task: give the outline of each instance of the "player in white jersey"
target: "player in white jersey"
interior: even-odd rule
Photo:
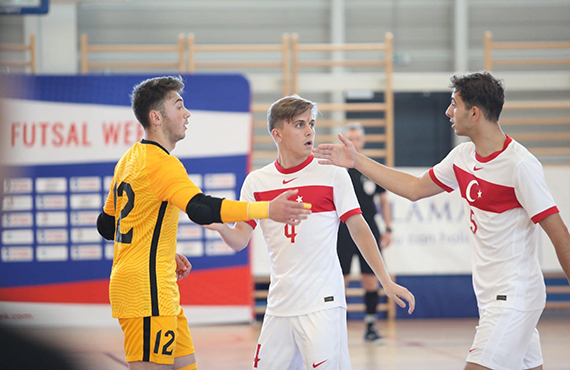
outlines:
[[[407,289],[392,282],[386,270],[374,237],[363,217],[347,171],[338,167],[320,166],[311,154],[315,135],[316,104],[298,96],[289,96],[276,101],[268,111],[268,128],[278,148],[278,157],[275,162],[248,175],[242,187],[241,200],[263,200],[290,189],[298,191],[293,200],[312,204],[312,215],[296,227],[273,222],[259,221],[269,251],[271,279],[267,308],[253,363],[253,369],[274,369],[287,370],[308,369],[351,370],[348,352],[346,321],[346,306],[343,277],[336,251],[336,244],[339,221],[346,223],[356,243],[382,284],[388,296],[402,307],[406,305],[402,299],[409,302],[409,314],[414,310],[414,297]],[[234,227],[211,224],[208,228],[218,231],[226,243],[236,251],[245,248],[257,222],[238,222]]]
[[[453,76],[451,80],[452,94],[451,103],[446,112],[457,135],[469,137],[472,142],[461,144],[451,151],[446,158],[419,178],[382,165],[356,152],[351,142],[339,135],[343,144],[337,145],[328,144],[320,145],[314,152],[320,163],[355,168],[386,189],[413,201],[458,188],[466,202],[466,213],[474,246],[473,261],[473,284],[479,308],[480,318],[473,344],[468,354],[465,370],[486,369],[505,370],[542,369],[542,358],[539,337],[536,326],[545,304],[545,288],[536,250],[536,223],[540,224],[554,245],[560,263],[567,277],[570,276],[570,236],[548,189],[540,162],[521,145],[503,133],[498,122],[504,101],[504,89],[501,82],[486,71],[462,76]]]

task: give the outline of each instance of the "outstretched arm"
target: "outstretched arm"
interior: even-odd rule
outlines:
[[[391,210],[387,192],[383,192],[379,195],[380,203],[380,207],[386,228],[385,232],[381,234],[380,247],[382,248],[386,248],[390,245],[392,240],[391,235]]]
[[[254,202],[236,201],[207,196],[202,193],[198,193],[190,200],[186,206],[186,212],[191,220],[201,225],[206,225],[212,223],[230,223],[234,222],[268,218],[278,222],[286,223],[292,225],[297,225],[311,214],[311,204],[305,203],[299,203],[295,201],[289,201],[288,198],[297,194],[299,190],[289,190],[284,192],[271,201]]]
[[[322,144],[313,150],[314,156],[320,159],[319,164],[331,164],[348,168],[355,168],[363,174],[387,190],[413,201],[432,196],[444,191],[431,180],[428,173],[424,173],[422,176],[418,177],[399,171],[383,165],[357,152],[350,141],[339,134],[339,138],[342,144]]]
[[[211,230],[217,231],[220,235],[225,243],[231,248],[236,251],[241,251],[246,247],[249,240],[253,231],[253,229],[248,223],[244,222],[238,222],[232,227],[227,224],[214,223],[209,225],[203,225],[204,228]]]
[[[347,219],[346,224],[353,239],[366,261],[372,269],[382,285],[385,291],[387,296],[394,300],[400,307],[405,308],[406,304],[403,300],[407,301],[409,306],[408,313],[410,314],[414,311],[415,305],[415,296],[405,288],[393,282],[390,277],[385,267],[383,259],[378,250],[375,239],[362,215],[356,214]]]
[[[570,282],[570,235],[567,228],[559,214],[555,213],[545,218],[541,221],[539,223],[549,237],[554,246],[559,261],[565,273]]]

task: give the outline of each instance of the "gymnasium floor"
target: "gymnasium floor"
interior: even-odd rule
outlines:
[[[391,323],[381,320],[379,327],[387,339],[384,344],[366,344],[362,339],[363,323],[355,321],[348,321],[349,348],[354,370],[430,370],[463,369],[466,355],[472,341],[477,321],[473,319],[451,319],[439,320],[401,320]],[[127,369],[122,348],[122,333],[117,324],[117,328],[45,328],[23,329],[27,334],[46,338],[51,343],[59,343],[62,348],[81,370],[122,370]],[[191,327],[200,370],[250,370],[255,347],[261,324],[242,325],[230,325]],[[543,353],[545,370],[570,370],[570,312],[561,312],[553,317],[543,317],[539,324]]]

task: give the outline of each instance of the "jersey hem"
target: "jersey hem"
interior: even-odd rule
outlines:
[[[483,310],[485,309],[497,307],[499,308],[510,309],[523,312],[528,312],[532,311],[541,310],[545,308],[545,302],[541,304],[539,304],[535,306],[519,307],[512,305],[507,305],[493,302],[488,304],[482,305],[478,304],[478,308]]]
[[[335,304],[337,305],[332,305],[315,309],[287,312],[286,314],[282,313],[276,313],[271,310],[267,307],[265,314],[268,315],[278,317],[288,317],[299,316],[308,314],[316,312],[333,308],[341,307],[342,308],[347,309],[347,308],[346,304]]]

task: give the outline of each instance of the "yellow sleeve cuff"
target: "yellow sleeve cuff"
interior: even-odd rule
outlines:
[[[247,214],[248,218],[252,220],[255,219],[264,219],[269,217],[269,202],[267,201],[261,201],[259,202],[250,202],[248,203]]]
[[[223,199],[220,212],[220,217],[223,223],[231,223],[240,221],[244,221],[248,220],[248,215],[247,208],[248,202],[238,201]]]
[[[238,201],[223,199],[221,207],[220,216],[223,223],[230,223],[258,219],[264,219],[269,217],[269,201],[253,202]]]

